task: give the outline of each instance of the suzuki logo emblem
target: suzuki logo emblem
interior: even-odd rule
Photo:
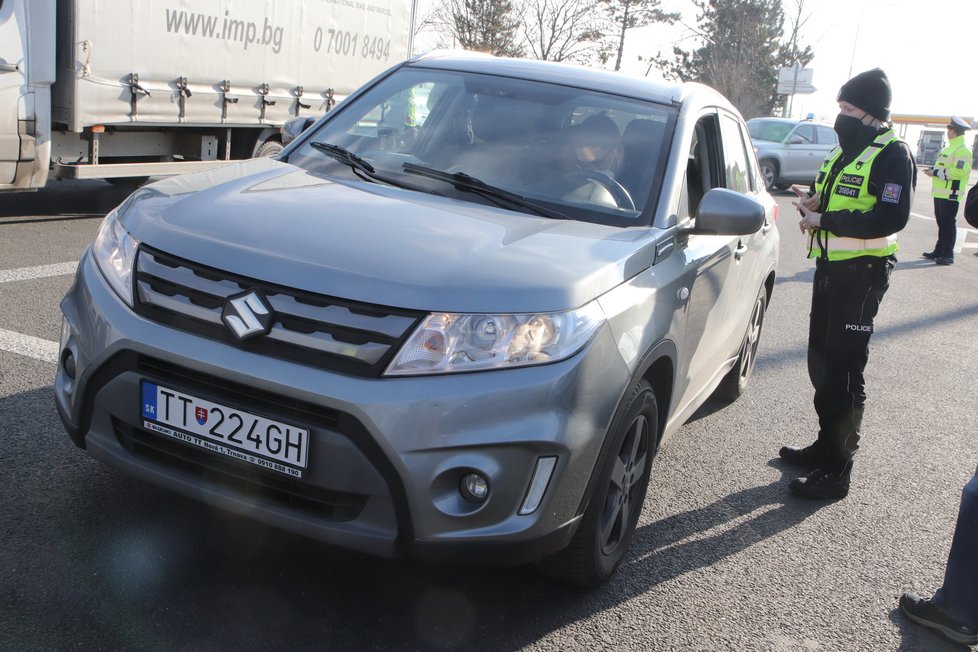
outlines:
[[[260,294],[255,289],[242,294],[228,298],[222,313],[222,319],[240,341],[268,332],[272,322],[272,311]]]

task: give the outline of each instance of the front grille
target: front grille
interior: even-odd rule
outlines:
[[[311,514],[323,519],[336,522],[350,521],[357,518],[367,501],[366,495],[332,491],[304,484],[300,481],[268,472],[202,449],[180,443],[144,429],[131,427],[113,418],[115,435],[122,446],[131,453],[165,467],[178,470],[213,484],[230,489],[242,494]]]
[[[378,377],[399,347],[423,317],[423,313],[361,303],[284,287],[229,273],[182,259],[142,245],[137,258],[135,284],[136,312],[154,321],[234,345],[249,351],[358,376]],[[256,290],[265,296],[275,314],[269,333],[239,342],[221,319],[226,300],[247,290]]]

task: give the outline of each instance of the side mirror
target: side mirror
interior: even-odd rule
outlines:
[[[763,226],[765,219],[765,207],[752,197],[724,188],[715,188],[708,191],[701,200],[697,211],[694,227],[685,231],[689,233],[709,235],[748,235],[756,232]]]
[[[805,139],[797,135],[791,136],[787,142],[787,144],[802,144],[806,143]]]
[[[316,118],[312,116],[299,116],[291,118],[284,122],[281,128],[282,140],[283,146],[288,144],[316,122]]]

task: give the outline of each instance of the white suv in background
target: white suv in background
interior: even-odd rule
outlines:
[[[772,117],[751,119],[747,123],[761,171],[768,190],[783,189],[794,183],[808,184],[812,182],[826,156],[839,142],[832,125],[807,120],[803,121]]]

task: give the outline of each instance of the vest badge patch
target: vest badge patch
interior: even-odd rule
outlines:
[[[859,195],[859,189],[851,187],[839,185],[835,190],[835,194],[843,196],[850,198],[857,198]]]
[[[888,183],[884,186],[880,200],[884,202],[895,204],[899,203],[902,192],[902,186],[894,183]]]
[[[861,187],[864,181],[864,177],[859,175],[849,174],[844,174],[840,176],[839,182],[843,184]]]

